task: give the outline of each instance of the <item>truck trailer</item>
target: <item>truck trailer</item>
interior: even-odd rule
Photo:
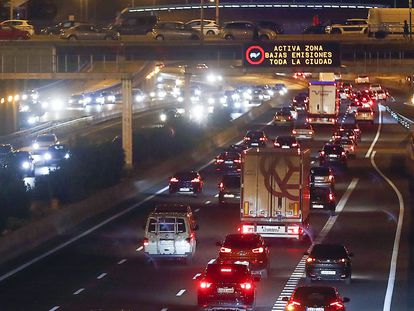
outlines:
[[[265,237],[289,238],[300,239],[306,234],[308,226],[309,204],[310,195],[309,184],[310,150],[253,148],[245,151],[242,155],[241,184],[241,206],[240,210],[241,220],[239,231],[243,233],[258,233]]]
[[[307,122],[315,124],[335,124],[337,121],[339,110],[339,102],[340,104],[339,93],[335,81],[313,81],[309,83],[309,101],[307,115]]]

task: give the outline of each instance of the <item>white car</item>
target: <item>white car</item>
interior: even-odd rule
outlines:
[[[369,88],[371,91],[379,92],[377,91],[382,90],[382,88],[380,84],[371,84]]]
[[[326,26],[325,31],[328,34],[366,34],[368,31],[368,24],[366,19],[348,19],[343,23],[335,23],[331,25]]]
[[[314,135],[314,131],[313,127],[309,124],[305,123],[307,124],[295,125],[295,126],[292,131],[292,135],[297,139],[313,139]]]
[[[217,23],[213,20],[203,20],[203,33],[208,36],[211,35],[218,35],[220,32],[220,26],[216,24]],[[200,19],[196,19],[190,21],[186,23],[186,25],[193,29],[200,31],[201,31],[201,21]]]
[[[356,79],[355,77],[355,83],[358,84],[369,83],[370,81],[369,76],[365,75],[358,75]]]
[[[373,110],[369,107],[360,107],[359,109],[358,107],[355,113],[355,122],[361,122],[366,121],[372,123],[370,124],[374,124],[374,118],[375,118]]]
[[[378,90],[376,93],[377,100],[387,100],[388,96],[387,92],[384,90]]]
[[[59,142],[55,134],[40,134],[42,135],[38,135],[33,144],[33,148],[34,152],[46,151],[50,145],[58,144]]]
[[[35,31],[34,32],[34,28],[32,25],[31,26],[27,20],[7,20],[0,23],[1,26],[11,26],[18,29],[23,31],[27,31],[30,35],[30,36],[34,35]]]

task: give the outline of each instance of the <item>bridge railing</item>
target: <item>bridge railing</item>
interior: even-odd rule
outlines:
[[[409,130],[410,130],[414,129],[414,121],[394,111],[393,111],[391,107],[387,105],[388,106],[385,106],[386,111],[389,112],[392,117],[400,124]]]

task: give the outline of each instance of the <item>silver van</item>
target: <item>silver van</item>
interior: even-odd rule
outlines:
[[[196,231],[198,227],[192,213],[190,206],[178,204],[166,204],[158,205],[149,215],[145,227],[145,237],[143,241],[144,253],[152,259],[163,258],[172,258],[183,259],[187,264],[191,263],[196,250]]]

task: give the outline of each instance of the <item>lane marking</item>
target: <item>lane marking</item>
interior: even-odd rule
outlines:
[[[285,297],[290,297],[304,275],[305,277],[305,263],[308,256],[304,255],[296,266],[294,270],[283,289],[281,293],[275,302],[272,308],[272,311],[281,311],[285,310],[286,301],[281,300]],[[321,243],[325,238],[332,228],[336,221],[339,215],[343,210],[351,194],[355,190],[359,180],[359,178],[353,178],[348,186],[346,191],[338,203],[336,207],[336,215],[330,216],[319,234],[307,251],[309,252],[314,244]]]
[[[206,205],[211,204],[211,200],[210,202],[209,200],[205,202]]]
[[[376,135],[370,147],[365,156],[365,158],[369,158],[375,145],[377,142],[378,138],[379,138],[382,126],[382,105],[378,105],[379,115],[379,119],[378,117],[379,123]]]
[[[394,241],[389,274],[386,293],[384,301],[383,311],[390,311],[391,309],[392,299],[396,276],[397,263],[402,229],[404,217],[404,211],[405,209],[403,197],[401,193],[392,181],[386,176],[382,172],[375,163],[375,159],[376,151],[373,151],[371,155],[371,163],[374,168],[387,183],[389,184],[396,194],[399,202],[399,210],[398,221]]]
[[[215,258],[211,259],[208,263],[209,264],[213,264],[214,263],[216,259]]]
[[[201,273],[199,273],[195,274],[195,276],[193,278],[194,281],[195,279],[196,281],[197,277],[201,276]]]
[[[143,246],[141,246],[137,248],[136,251],[139,252],[143,250]]]
[[[168,308],[162,308],[161,311],[168,311]]]
[[[60,307],[61,306],[56,306],[52,308],[48,311],[55,311],[59,309]]]
[[[127,259],[123,259],[121,260],[116,264],[121,265],[127,261]]]
[[[200,208],[198,208],[193,212],[198,213],[200,210]]]
[[[182,296],[186,291],[185,289],[181,289],[176,295],[178,297]]]
[[[85,289],[86,288],[81,288],[79,289],[73,293],[73,295],[77,295],[84,291]]]
[[[219,197],[219,194],[217,194],[213,196],[216,198]]]
[[[107,274],[108,273],[104,273],[100,274],[97,278],[97,279],[101,279],[105,277]]]

